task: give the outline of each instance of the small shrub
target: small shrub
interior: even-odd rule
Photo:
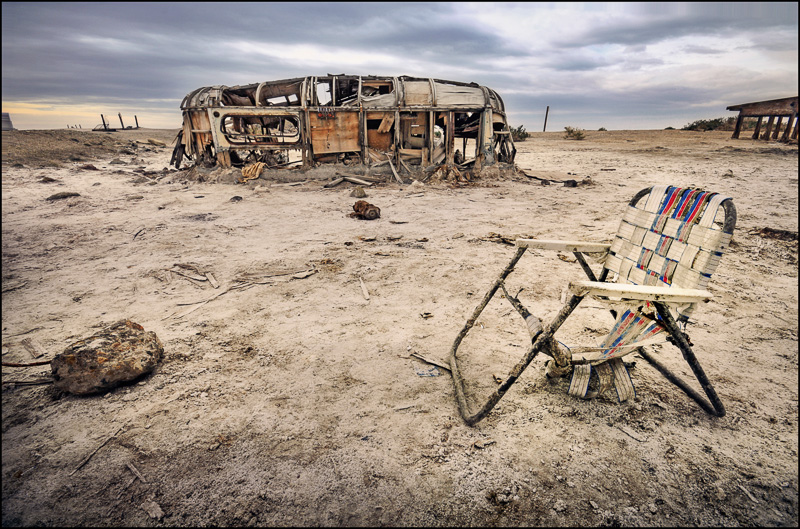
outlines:
[[[579,128],[569,127],[571,126],[565,126],[565,134],[564,138],[566,139],[583,140],[585,137],[585,131]]]
[[[525,141],[530,135],[525,129],[523,124],[518,127],[510,127],[511,135],[514,142],[520,141]]]
[[[702,131],[710,131],[715,130],[730,131],[734,129],[736,121],[736,118],[731,116],[726,118],[703,119],[697,120],[684,126],[681,130]]]
[[[597,130],[600,131],[606,131],[608,130],[604,127],[601,127]]]
[[[665,130],[677,130],[674,127],[670,126],[669,126],[664,129]]]

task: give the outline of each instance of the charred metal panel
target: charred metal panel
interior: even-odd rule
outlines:
[[[322,112],[309,112],[309,121],[311,132],[311,143],[314,154],[336,153],[360,151],[359,134],[359,113],[354,111],[337,111],[323,108]]]

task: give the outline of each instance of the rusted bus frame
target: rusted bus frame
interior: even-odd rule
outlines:
[[[506,162],[512,162],[516,150],[513,144],[502,98],[492,89],[475,84],[429,78],[374,76],[328,75],[265,82],[233,87],[217,86],[199,88],[185,96],[181,105],[184,116],[183,137],[172,158],[177,167],[184,154],[196,162],[215,156],[221,165],[230,167],[230,151],[244,151],[258,149],[280,150],[297,149],[301,151],[304,166],[309,166],[320,154],[314,152],[313,144],[316,139],[311,128],[310,113],[333,112],[358,112],[357,146],[344,152],[358,153],[366,164],[370,164],[367,118],[367,112],[394,113],[395,121],[390,127],[394,147],[393,160],[398,163],[403,155],[401,151],[402,138],[401,114],[424,112],[428,126],[424,130],[420,164],[434,164],[435,152],[434,126],[445,116],[445,163],[454,164],[456,128],[454,120],[456,114],[478,114],[478,130],[476,136],[476,167],[495,162],[495,149],[499,149]],[[231,116],[291,118],[298,126],[297,142],[258,141],[251,135],[253,141],[238,145],[230,141],[223,130],[224,121]],[[479,89],[483,96],[483,105],[476,105],[475,101],[458,103],[451,92],[449,98],[452,104],[442,105],[437,100],[437,85]],[[390,89],[392,104],[365,104],[364,87],[370,84]],[[417,91],[415,97],[427,99],[428,104],[409,104],[406,83],[427,83],[429,87],[429,94]],[[331,94],[330,103],[321,106],[318,87],[327,84]],[[341,95],[349,99],[347,106],[341,106],[340,90],[343,86],[351,92]],[[265,106],[266,100],[284,97],[286,102]],[[352,92],[356,86],[355,101]],[[473,136],[461,134],[464,139]],[[495,123],[501,125],[495,130]]]

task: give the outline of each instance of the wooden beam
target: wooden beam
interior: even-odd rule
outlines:
[[[773,140],[776,140],[780,131],[783,118],[782,116],[777,116],[777,121],[772,137]]]
[[[757,121],[752,138],[752,139],[757,140],[759,137],[760,132],[763,120],[763,117],[759,116],[757,119]]]
[[[737,119],[733,133],[731,138],[734,139],[738,139],[740,134],[742,122],[743,122],[743,117],[741,112],[740,112],[737,118]]]
[[[783,142],[788,142],[792,128],[795,120],[797,116],[796,111],[788,120],[783,134],[780,141]]]
[[[761,139],[764,140],[769,140],[774,122],[774,116],[769,116],[769,118],[767,124],[766,129]]]

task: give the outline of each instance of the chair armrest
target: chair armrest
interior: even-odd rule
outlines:
[[[708,302],[714,295],[710,292],[705,290],[674,288],[659,286],[652,286],[586,281],[577,281],[569,283],[569,288],[572,293],[579,296],[603,296],[616,299],[627,300],[635,300],[658,301],[668,303],[683,303]]]
[[[516,246],[521,247],[537,249],[555,250],[586,253],[607,252],[612,244],[609,243],[598,243],[578,241],[552,240],[528,239],[516,239]]]

